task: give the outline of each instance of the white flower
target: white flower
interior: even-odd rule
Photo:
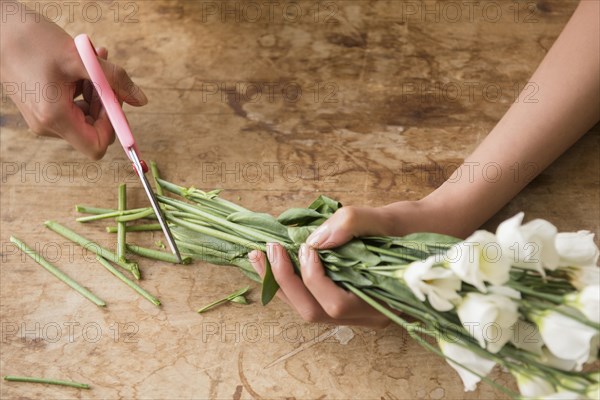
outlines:
[[[463,325],[469,332],[479,343],[482,348],[485,348],[492,353],[496,353],[510,340],[513,335],[512,327],[517,321],[519,316],[517,304],[507,297],[496,294],[491,294],[485,295],[477,293],[468,293],[457,308],[457,313]]]
[[[555,239],[555,245],[560,258],[559,262],[559,266],[563,267],[576,266],[592,266],[597,264],[600,255],[600,251],[594,242],[594,234],[588,231],[583,230],[576,232],[558,233]]]
[[[542,337],[547,348],[557,357],[564,360],[571,360],[575,361],[577,370],[580,370],[584,363],[595,359],[599,342],[599,335],[597,330],[556,311],[546,311],[540,316],[533,316],[533,318],[538,325]]]
[[[472,391],[476,389],[477,384],[481,379],[489,374],[495,365],[495,362],[486,358],[482,357],[460,344],[447,341],[440,339],[438,342],[440,349],[444,355],[448,363],[459,375],[463,383],[465,391]]]
[[[577,366],[576,360],[568,360],[560,358],[556,356],[546,347],[544,347],[540,356],[539,359],[542,363],[551,367],[565,371],[570,371],[574,370]]]
[[[586,286],[581,292],[570,294],[566,296],[566,304],[575,308],[582,312],[589,320],[600,324],[600,285]]]
[[[525,373],[512,372],[516,379],[519,390],[521,394],[525,397],[535,398],[539,398],[543,396],[553,395],[557,392],[553,385],[542,378],[538,376],[532,376],[524,374]]]
[[[537,219],[529,222],[521,226],[524,214],[520,213],[515,216],[501,223],[496,232],[497,239],[500,244],[505,255],[511,260],[513,265],[523,268],[536,270],[545,277],[544,268],[554,270],[559,266],[559,256],[555,246],[555,238],[557,234],[557,228],[546,220]]]
[[[586,286],[595,285],[600,285],[600,269],[596,266],[588,266],[586,267],[572,267],[566,268],[570,283],[579,290],[583,290]]]
[[[432,256],[425,260],[411,263],[404,271],[399,271],[408,286],[419,300],[424,301],[426,296],[432,307],[438,311],[450,311],[454,306],[451,301],[461,299],[457,292],[461,287],[461,280],[450,270],[441,266],[436,266],[436,257]]]
[[[508,281],[511,265],[509,260],[504,257],[500,246],[497,242],[494,234],[483,230],[478,230],[471,236],[464,241],[452,246],[448,251],[445,256],[446,263],[455,274],[463,281],[474,286],[481,292],[487,292],[484,282],[488,282],[494,285],[502,285]]]

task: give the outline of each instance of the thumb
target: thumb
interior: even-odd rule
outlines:
[[[383,217],[381,209],[366,207],[342,207],[331,217],[309,236],[306,243],[315,248],[320,249],[328,249],[337,247],[347,242],[356,237],[367,236],[382,235]]]
[[[147,104],[148,100],[142,89],[133,82],[125,70],[125,69],[104,59],[99,56],[98,60],[103,71],[111,87],[115,92],[118,99],[127,103],[133,106],[142,106]]]

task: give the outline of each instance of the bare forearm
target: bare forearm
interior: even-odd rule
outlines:
[[[532,100],[526,98],[529,93],[523,93],[482,143],[465,161],[452,177],[423,201],[439,212],[434,223],[439,225],[434,228],[459,236],[467,235],[476,229],[509,201],[535,177],[591,128],[600,118],[600,28],[598,20],[600,13],[600,2],[593,0],[583,0],[564,30],[532,77],[531,82],[538,91]]]

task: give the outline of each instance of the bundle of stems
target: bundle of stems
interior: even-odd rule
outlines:
[[[515,398],[551,396],[561,392],[582,398],[597,397],[599,374],[581,372],[584,366],[597,359],[600,331],[598,305],[594,307],[596,282],[577,285],[577,277],[586,272],[597,273],[598,248],[584,231],[565,235],[576,235],[585,246],[570,237],[560,237],[570,245],[558,247],[559,239],[554,231],[551,243],[535,239],[549,235],[524,235],[534,229],[552,229],[542,223],[521,226],[522,214],[501,224],[496,234],[479,230],[472,238],[465,240],[434,233],[417,233],[401,237],[372,237],[356,238],[338,248],[318,251],[328,277],[403,328],[421,345],[444,358],[459,374],[467,390],[473,390],[480,379]],[[268,214],[253,212],[220,197],[218,190],[205,192],[193,187],[182,187],[159,177],[156,165],[152,162],[159,202],[183,256],[215,264],[237,266],[245,275],[262,284],[261,301],[267,305],[279,288],[267,261],[264,278],[259,278],[246,256],[253,250],[266,251],[266,243],[279,243],[285,248],[297,273],[302,274],[297,253],[310,234],[342,206],[339,202],[321,195],[306,208],[291,208],[276,218]],[[526,255],[510,259],[504,254],[490,261],[483,252],[491,244],[505,250],[514,244],[525,250],[529,241],[535,241],[542,259],[537,261]],[[84,208],[90,213],[101,214],[106,218],[125,217],[127,221],[150,219],[155,216],[145,209],[117,210]],[[520,395],[486,377],[496,364],[516,377]],[[157,229],[155,223],[125,227],[141,231]],[[574,248],[577,255],[570,258],[569,246]],[[532,330],[515,334],[518,328]],[[505,244],[507,236],[516,243]],[[587,259],[580,255],[587,252],[591,254]],[[165,196],[166,191],[179,197]],[[101,219],[94,215],[85,220]],[[109,229],[122,232],[124,227]],[[460,249],[469,251],[457,256]]]

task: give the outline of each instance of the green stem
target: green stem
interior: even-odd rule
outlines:
[[[280,239],[268,235],[245,226],[240,225],[227,220],[227,219],[213,215],[203,210],[183,202],[162,196],[157,196],[160,201],[198,216],[205,220],[217,225],[230,229],[255,240],[267,243],[268,242],[275,242],[279,243]]]
[[[151,172],[155,181],[156,191],[157,194],[163,196],[164,194],[163,189],[158,180],[160,177],[158,169],[156,162],[150,160],[150,164]]]
[[[127,249],[133,253],[139,255],[143,257],[171,263],[175,264],[179,264],[178,259],[171,253],[164,252],[152,249],[146,248],[132,244],[127,244]],[[188,257],[184,257],[181,264],[187,264],[191,263],[191,259]]]
[[[126,215],[134,214],[139,213],[148,209],[149,208],[140,208],[134,209],[124,211],[112,210],[107,210],[110,211],[106,213],[82,217],[76,219],[77,222],[82,222],[82,223],[95,221],[110,218],[114,218]]]
[[[225,261],[231,261],[231,258],[227,252],[220,251],[209,247],[195,244],[179,240],[177,240],[177,245],[190,250],[188,253],[190,253],[196,256],[199,256],[199,259],[206,258],[206,256],[221,257]]]
[[[158,231],[162,230],[160,224],[142,224],[138,225],[132,225],[126,226],[126,232],[137,232],[154,231]],[[118,227],[116,226],[110,226],[105,228],[108,233],[117,233],[118,231]]]
[[[126,262],[126,223],[117,219],[117,256],[121,261]],[[126,184],[120,184],[118,191],[118,210],[122,211],[126,210],[127,206],[126,188]]]
[[[76,212],[95,215],[104,214],[116,211],[117,210],[102,208],[85,206],[81,205],[76,205],[75,208]]]
[[[244,295],[249,289],[249,285],[245,287],[240,289],[223,298],[220,299],[212,302],[204,306],[197,310],[198,313],[202,313],[216,306],[227,302],[232,300],[237,297]]]
[[[106,303],[91,292],[79,284],[63,272],[50,263],[23,242],[16,238],[11,236],[10,241],[16,245],[19,249],[30,257],[49,272],[69,286],[78,292],[83,296],[95,304],[100,307],[106,306]]]
[[[210,200],[198,193],[192,192],[190,195],[190,189],[183,187],[177,185],[160,178],[156,179],[162,187],[170,192],[191,200],[197,203],[205,205],[209,207],[216,207],[222,213],[227,215],[239,211],[248,211],[248,210],[232,202],[217,197]]]
[[[528,287],[520,284],[514,281],[510,280],[506,285],[512,288],[528,295],[549,301],[556,304],[562,304],[563,300],[562,296],[557,296],[544,293],[534,290],[532,290]]]
[[[168,220],[179,226],[187,228],[193,231],[205,234],[213,237],[219,239],[246,247],[263,251],[266,251],[266,247],[264,244],[252,242],[246,239],[213,229],[182,220],[173,216],[169,212],[164,215]]]
[[[146,218],[154,215],[154,210],[151,208],[147,208],[142,211],[137,213],[124,215],[120,216],[116,218],[115,219],[116,222],[128,222]]]
[[[134,282],[128,278],[118,270],[111,265],[109,261],[97,255],[98,262],[123,282],[153,304],[157,306],[161,306],[161,302],[155,297],[146,291]]]
[[[382,248],[370,245],[365,245],[367,249],[373,252],[390,256],[394,257],[411,261],[417,261],[422,260],[421,258],[400,253],[392,251],[392,250]]]
[[[136,263],[122,262],[116,254],[94,242],[80,235],[66,227],[54,221],[46,221],[45,226],[60,235],[76,243],[85,249],[89,250],[98,255],[113,262],[128,271],[131,272],[136,279],[140,280],[140,273],[138,265]]]
[[[90,389],[90,386],[87,384],[70,381],[57,380],[53,379],[37,378],[33,377],[15,376],[7,375],[3,377],[5,381],[17,382],[40,383],[47,384],[64,386],[77,388],[84,389]]]

